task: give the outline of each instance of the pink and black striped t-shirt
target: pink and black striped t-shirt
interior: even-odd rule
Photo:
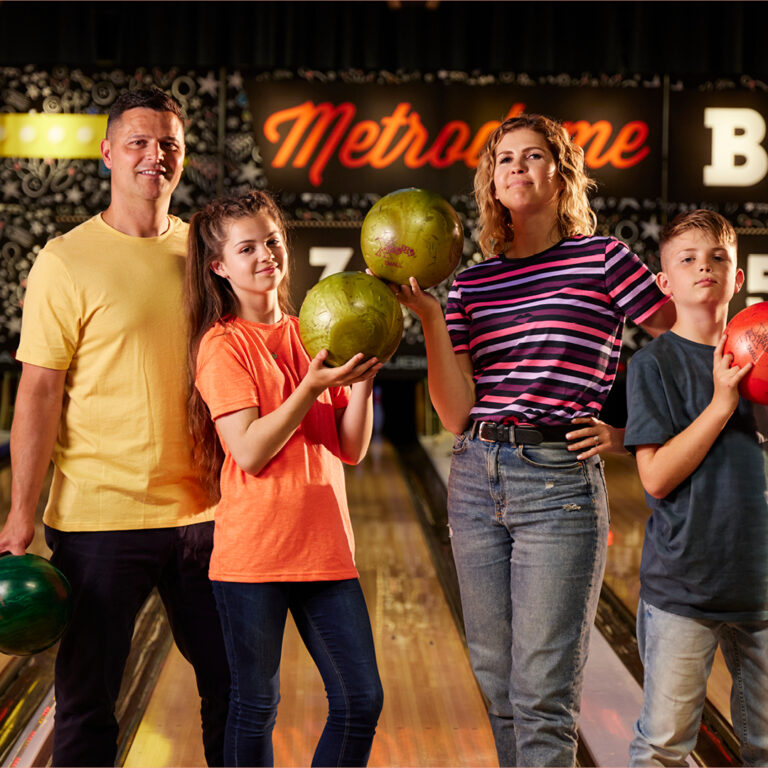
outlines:
[[[565,424],[577,417],[598,415],[614,380],[619,359],[624,316],[641,324],[666,302],[649,269],[620,240],[603,236],[566,238],[546,251],[519,260],[496,256],[463,270],[454,280],[447,303],[446,320],[455,352],[468,352],[472,359],[477,399],[471,413],[471,419],[534,424]]]

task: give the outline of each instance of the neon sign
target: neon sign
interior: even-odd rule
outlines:
[[[381,170],[399,160],[410,170],[428,166],[440,170],[459,163],[469,168],[476,167],[479,154],[491,132],[499,125],[499,121],[487,121],[473,132],[468,123],[461,120],[448,121],[431,137],[419,114],[409,102],[399,102],[390,113],[377,120],[365,119],[356,121],[357,107],[352,101],[316,103],[308,100],[269,114],[263,122],[263,135],[276,148],[271,164],[273,168],[284,168],[290,163],[293,168],[308,168],[308,180],[313,187],[320,186],[329,163],[334,158],[346,169],[368,167]],[[650,153],[648,123],[638,120],[630,121],[616,128],[606,119],[592,123],[581,120],[563,123],[579,145],[584,147],[587,166],[596,169],[608,165],[616,169],[625,169],[637,165]],[[513,117],[525,112],[525,103],[515,103],[505,117]]]

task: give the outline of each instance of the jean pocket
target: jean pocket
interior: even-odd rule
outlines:
[[[581,467],[582,462],[576,459],[574,454],[563,448],[549,448],[538,445],[527,445],[521,444],[516,447],[520,459],[531,466],[541,468],[565,471],[572,471]]]
[[[468,442],[468,431],[455,435],[452,450],[452,455],[460,455],[466,450]]]

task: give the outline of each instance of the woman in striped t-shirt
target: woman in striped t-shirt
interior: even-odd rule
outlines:
[[[546,117],[531,115],[508,119],[491,135],[476,168],[475,193],[480,215],[478,240],[486,258],[455,277],[444,318],[439,302],[415,283],[395,289],[400,301],[419,315],[425,333],[431,398],[444,426],[456,434],[449,482],[448,513],[468,641],[474,671],[487,697],[500,765],[572,765],[575,759],[577,718],[590,628],[594,619],[605,560],[608,525],[608,506],[599,452],[622,450],[622,432],[597,419],[616,373],[625,316],[655,335],[670,326],[670,310],[650,271],[624,244],[613,238],[594,235],[596,220],[586,197],[592,183],[585,173],[583,153],[562,125]]]

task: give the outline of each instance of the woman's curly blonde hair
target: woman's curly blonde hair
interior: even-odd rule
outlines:
[[[519,129],[532,129],[544,138],[555,160],[558,173],[565,186],[559,198],[557,213],[560,237],[594,234],[596,226],[596,217],[588,202],[588,192],[596,186],[595,182],[586,175],[583,149],[574,143],[564,126],[559,122],[542,115],[530,114],[507,119],[491,134],[480,156],[474,179],[474,190],[479,213],[478,227],[475,237],[486,257],[505,252],[510,246],[514,238],[514,230],[509,212],[495,197],[494,175],[496,162],[496,148],[506,134]]]

